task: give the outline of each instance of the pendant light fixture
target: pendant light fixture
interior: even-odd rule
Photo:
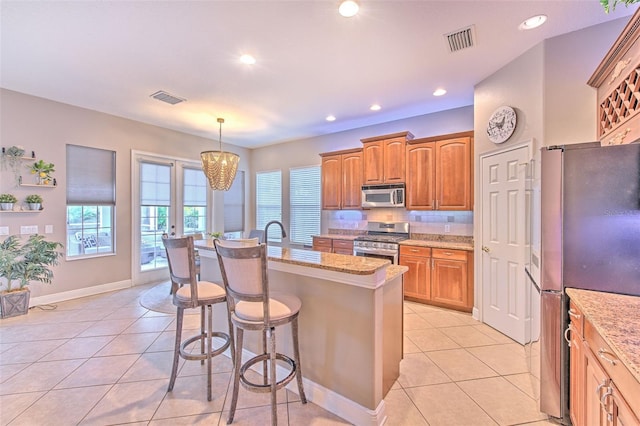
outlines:
[[[201,152],[202,169],[209,182],[210,187],[214,190],[219,190],[226,191],[230,189],[236,174],[240,157],[234,153],[222,151],[221,133],[222,123],[224,123],[224,118],[216,118],[219,125],[219,141],[220,151],[207,151]]]

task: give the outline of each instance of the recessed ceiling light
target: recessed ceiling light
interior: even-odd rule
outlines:
[[[437,88],[433,93],[434,96],[441,96],[447,93],[447,91],[446,90],[442,88]]]
[[[518,28],[521,30],[528,30],[536,28],[542,25],[546,22],[547,18],[547,16],[543,14],[541,14],[529,18],[524,21],[520,24]]]
[[[373,111],[379,111],[381,108],[382,107],[378,104],[374,104],[370,106],[370,110]]]
[[[326,122],[327,121],[331,122],[336,120],[336,117],[332,115],[328,115],[326,118]]]
[[[243,54],[240,58],[240,60],[243,64],[252,65],[256,63],[256,59],[251,55],[247,54]]]
[[[359,9],[359,6],[356,0],[345,0],[343,1],[342,1],[339,7],[339,13],[344,17],[352,17],[356,15]]]

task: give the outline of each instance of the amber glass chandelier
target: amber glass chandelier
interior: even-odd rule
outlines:
[[[224,118],[216,118],[219,125],[219,143],[220,149],[217,151],[207,151],[201,152],[202,169],[209,182],[210,187],[215,190],[219,190],[226,191],[230,189],[236,174],[239,161],[239,156],[234,153],[222,151],[221,133],[222,123],[224,123]]]

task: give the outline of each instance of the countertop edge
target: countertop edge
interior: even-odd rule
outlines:
[[[619,343],[615,336],[616,332],[612,330],[610,324],[603,324],[604,320],[598,317],[597,312],[612,312],[604,306],[607,302],[612,303],[618,308],[612,311],[618,319],[620,316],[620,299],[624,299],[635,302],[640,307],[640,296],[631,296],[602,292],[570,288],[566,288],[566,293],[574,303],[578,306],[585,316],[604,340],[614,353],[622,362],[635,379],[640,383],[640,364],[629,358],[625,349],[621,348]],[[600,299],[598,306],[594,306],[594,298]],[[628,330],[621,333],[627,337],[622,340],[628,340]],[[613,321],[619,327],[621,321]],[[639,339],[640,339],[640,333],[636,331]]]
[[[450,249],[455,250],[455,249],[459,250],[474,251],[474,247],[473,244],[467,243],[450,242],[440,241],[421,240],[413,239],[410,239],[399,242],[400,245],[414,246],[436,248]]]

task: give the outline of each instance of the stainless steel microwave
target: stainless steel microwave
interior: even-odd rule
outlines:
[[[368,208],[393,207],[405,207],[405,184],[384,184],[382,185],[362,185],[362,208]]]

